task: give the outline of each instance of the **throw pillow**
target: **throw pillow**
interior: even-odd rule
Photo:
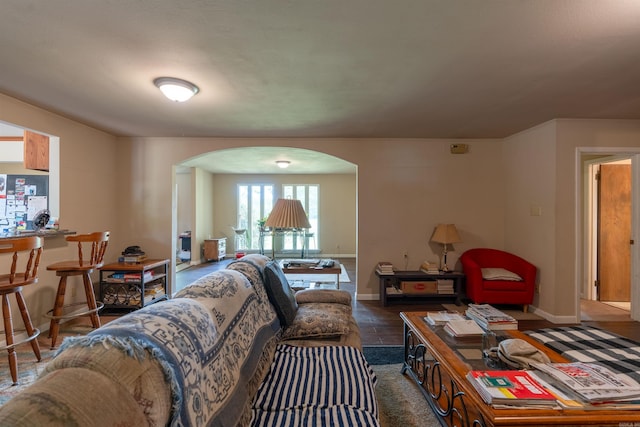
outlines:
[[[516,281],[522,281],[523,279],[517,274],[503,268],[483,268],[481,269],[483,280],[493,280]]]
[[[296,293],[296,299],[298,304],[315,303],[339,303],[351,307],[352,303],[351,294],[345,290],[329,289],[305,289]]]
[[[295,298],[295,294],[288,282],[279,264],[275,261],[269,261],[265,267],[265,287],[269,300],[274,307],[280,321],[283,326],[288,326],[292,324],[298,309],[298,305]]]
[[[340,336],[349,333],[350,329],[350,324],[349,320],[351,311],[350,307],[342,304],[328,303],[309,303],[300,306],[293,323],[283,331],[283,340],[294,339],[301,339],[315,337],[322,337],[326,338]]]

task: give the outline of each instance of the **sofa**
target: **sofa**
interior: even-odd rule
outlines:
[[[534,292],[536,284],[537,268],[530,262],[514,254],[501,250],[489,248],[474,248],[464,252],[459,259],[466,277],[466,297],[475,303],[523,305],[523,311],[527,312],[529,305],[533,302]]]
[[[359,330],[351,314],[351,295],[341,290],[309,290],[293,293],[278,264],[261,255],[249,255],[232,263],[225,269],[209,274],[186,287],[169,300],[151,305],[118,318],[84,336],[65,339],[53,360],[49,362],[38,380],[0,407],[1,425],[22,426],[44,425],[51,426],[171,426],[378,425],[378,409],[374,391],[377,378],[362,354]]]

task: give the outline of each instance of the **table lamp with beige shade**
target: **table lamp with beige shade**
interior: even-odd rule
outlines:
[[[275,230],[285,230],[298,231],[304,229],[308,229],[312,227],[300,200],[294,199],[284,199],[280,198],[276,203],[268,217],[264,225],[273,230],[272,235],[272,259],[275,259]]]
[[[454,224],[438,224],[430,240],[433,242],[439,243],[443,245],[442,270],[444,272],[448,272],[450,271],[447,264],[447,245],[454,243],[458,243],[462,241],[460,237],[457,229]]]

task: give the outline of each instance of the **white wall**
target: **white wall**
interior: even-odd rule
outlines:
[[[556,250],[555,228],[556,213],[556,123],[551,121],[505,139],[503,143],[506,190],[505,199],[505,242],[504,249],[526,259],[538,267],[537,283],[540,291],[536,292],[533,305],[551,312],[556,310],[555,268]]]
[[[193,207],[193,203],[191,179],[192,176],[190,170],[187,174],[186,172],[176,173],[177,191],[177,228],[179,233],[192,229],[191,214]]]
[[[581,198],[584,192],[580,189],[581,166],[578,151],[607,149],[613,152],[638,152],[640,145],[640,121],[622,120],[596,120],[561,119],[548,122],[504,140],[506,176],[510,183],[506,194],[507,220],[505,227],[505,247],[532,261],[539,268],[540,294],[536,296],[536,307],[551,320],[559,323],[574,322],[578,319],[579,309],[578,298],[583,266],[582,257]],[[542,209],[542,216],[536,217],[527,214],[527,204],[539,205]],[[633,287],[640,286],[634,282]]]

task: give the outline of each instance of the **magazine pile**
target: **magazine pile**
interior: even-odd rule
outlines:
[[[459,313],[455,312],[439,311],[434,312],[430,311],[431,312],[427,312],[427,316],[424,317],[424,320],[429,324],[433,326],[438,325],[444,325],[448,322],[452,320],[465,320],[465,317]]]
[[[557,407],[556,396],[549,391],[531,375],[529,371],[519,370],[489,371],[472,371],[467,374],[467,378],[486,403],[491,405],[498,406],[504,405],[513,406]]]
[[[551,385],[569,393],[569,397],[574,393],[579,400],[592,404],[602,404],[615,402],[636,401],[640,399],[640,384],[629,376],[615,372],[605,367],[595,363],[574,362],[570,363],[549,363],[545,364],[533,363],[534,368],[541,373],[540,378],[548,380]]]
[[[516,319],[509,315],[499,310],[488,304],[469,304],[465,314],[471,319],[475,320],[478,325],[485,330],[518,330],[518,323]]]
[[[533,363],[534,369],[529,370],[479,371],[469,371],[467,378],[486,403],[496,407],[546,407],[562,409],[583,409],[610,408],[635,409],[639,407],[640,397],[640,384],[629,376],[615,372],[596,363],[571,362],[567,363]]]

